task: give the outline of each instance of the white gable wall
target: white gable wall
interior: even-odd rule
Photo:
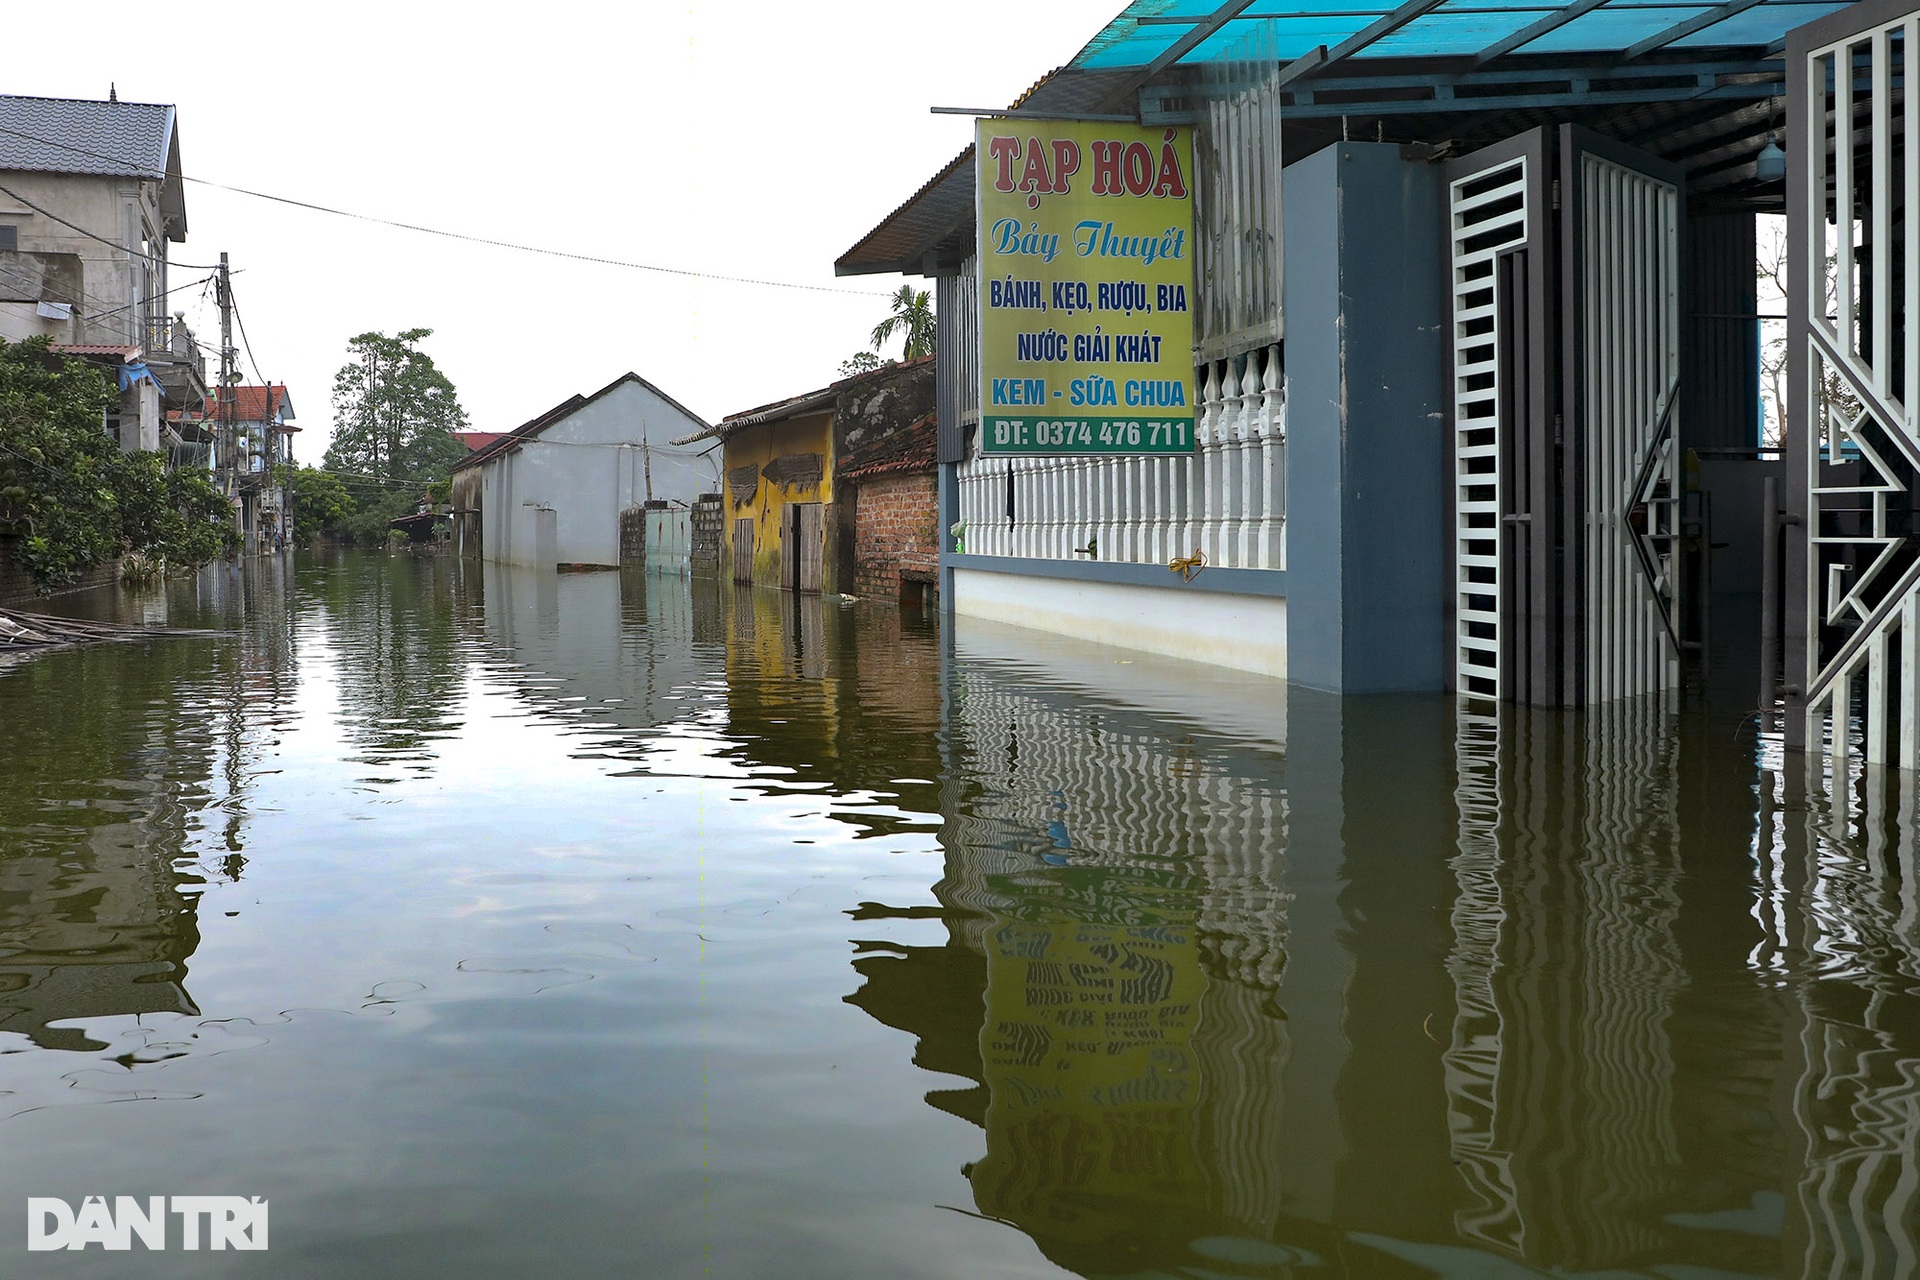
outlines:
[[[619,511],[642,504],[649,497],[648,472],[650,461],[652,497],[690,506],[699,493],[718,488],[716,453],[700,458],[698,447],[672,447],[667,441],[701,429],[701,424],[639,382],[624,381],[602,396],[545,428],[540,434],[482,464],[482,557],[492,561],[549,569],[556,563],[619,564]],[[550,533],[542,531],[541,510],[553,511]]]

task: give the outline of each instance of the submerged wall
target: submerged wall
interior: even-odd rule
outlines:
[[[1287,600],[1280,594],[1245,594],[1211,587],[1233,581],[1228,570],[1210,570],[1189,585],[1160,566],[1108,565],[1061,566],[1070,576],[1043,577],[1015,570],[1000,557],[954,557],[953,586],[956,614],[1279,678],[1288,676]],[[1210,572],[1216,582],[1195,590]]]

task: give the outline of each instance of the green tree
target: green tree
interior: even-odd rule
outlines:
[[[44,590],[66,585],[111,554],[118,523],[108,466],[117,446],[104,430],[103,415],[116,401],[115,391],[96,367],[54,354],[44,338],[13,344],[0,343],[0,530],[17,536],[16,557]]]
[[[342,528],[355,511],[354,500],[339,478],[329,472],[313,468],[276,467],[275,482],[289,492],[292,502],[293,536],[306,536],[323,531],[334,531]]]
[[[889,299],[892,313],[872,330],[871,344],[877,350],[892,340],[897,332],[904,336],[903,360],[914,360],[934,353],[935,317],[929,291],[915,289],[904,283]]]
[[[416,345],[433,331],[412,328],[392,336],[370,331],[354,337],[349,344],[349,361],[337,372],[333,390],[334,434],[323,463],[326,470],[349,477],[348,489],[361,498],[369,486],[352,483],[359,476],[424,482],[444,476],[468,451],[451,433],[468,427],[468,419],[452,383]]]
[[[880,356],[870,350],[862,350],[842,362],[838,369],[841,378],[850,378],[882,367],[883,362]]]
[[[54,353],[44,338],[13,344],[0,340],[0,531],[17,536],[15,556],[46,592],[69,585],[90,569],[115,556],[133,551],[163,558],[175,566],[196,566],[237,547],[231,507],[203,472],[185,469],[168,473],[163,456],[149,452],[124,453],[104,428],[103,415],[118,402],[118,389],[99,367]]]

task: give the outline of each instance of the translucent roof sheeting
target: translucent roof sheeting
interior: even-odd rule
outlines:
[[[1322,45],[1331,49],[1395,14],[1407,20],[1351,54],[1355,58],[1474,57],[1531,26],[1571,9],[1584,11],[1508,52],[1515,54],[1618,54],[1691,25],[1695,27],[1660,44],[1665,49],[1765,47],[1781,39],[1788,30],[1847,6],[1830,0],[1733,0],[1729,3],[1650,3],[1646,0],[1607,0],[1599,4],[1546,4],[1536,0],[1451,0],[1395,6],[1342,0],[1253,0],[1177,60],[1184,66],[1223,56],[1253,21],[1269,21],[1282,58],[1303,57]],[[1070,65],[1090,70],[1149,66],[1195,28],[1177,18],[1205,24],[1224,8],[1217,0],[1135,0],[1082,50]]]
[[[1427,147],[1434,155],[1459,154],[1535,127],[1578,124],[1684,168],[1693,209],[1778,210],[1785,196],[1780,180],[1761,176],[1756,157],[1777,133],[1786,89],[1782,50],[1786,33],[1850,6],[1843,0],[1573,0],[1406,0],[1134,0],[1064,68],[1047,74],[1008,114],[1046,117],[1118,112],[1151,124],[1191,123],[1207,90],[1208,67],[1276,67],[1284,164],[1348,136]],[[835,263],[839,274],[922,270],[928,261],[945,262],[971,249],[974,167],[969,147]]]

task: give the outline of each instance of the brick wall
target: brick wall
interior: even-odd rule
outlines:
[[[643,507],[633,507],[621,511],[619,519],[619,558],[622,563],[644,563],[646,556],[646,513]]]
[[[902,581],[933,582],[938,565],[937,508],[937,479],[930,473],[873,476],[859,482],[857,491],[854,548],[855,572],[854,594],[893,600],[902,597]]]
[[[722,570],[722,532],[724,521],[724,512],[720,493],[699,494],[692,510],[691,521],[691,570],[697,575],[718,576]]]
[[[0,607],[31,608],[40,598],[32,574],[17,564],[14,553],[16,539],[10,536],[0,536]],[[112,559],[84,574],[78,583],[62,592],[84,590],[118,583],[120,579],[120,562]]]

